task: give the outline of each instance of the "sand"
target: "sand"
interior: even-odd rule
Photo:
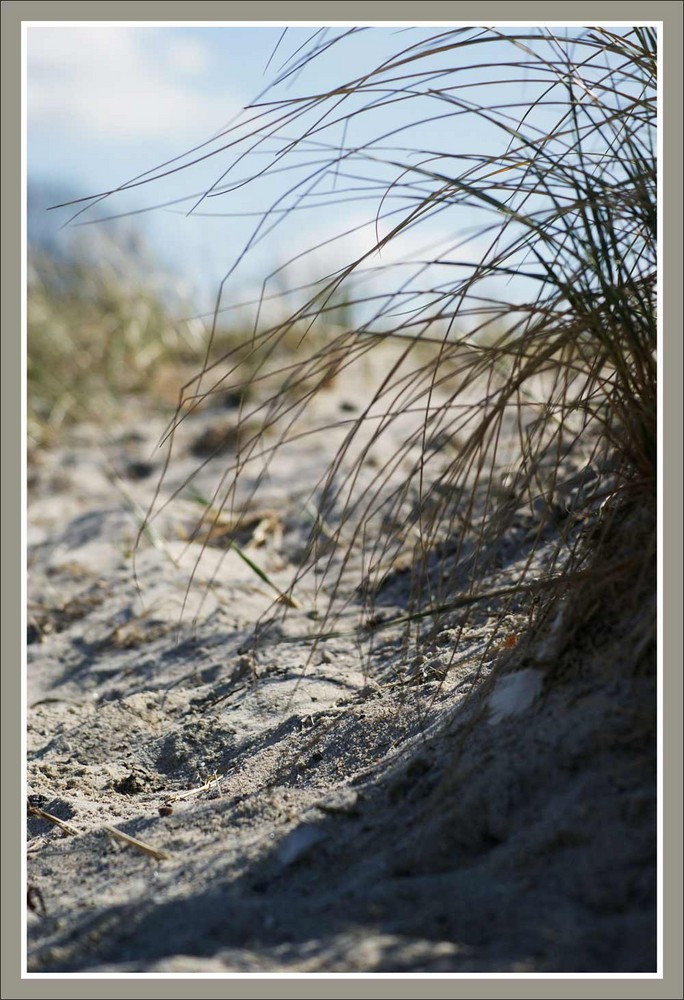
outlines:
[[[656,960],[654,676],[626,676],[611,656],[608,638],[593,634],[576,653],[582,668],[558,672],[554,651],[526,662],[511,655],[529,620],[522,606],[503,621],[495,604],[443,623],[424,653],[406,660],[401,624],[375,630],[370,644],[354,628],[359,566],[352,560],[340,585],[346,608],[332,638],[313,644],[329,593],[309,574],[296,583],[294,609],[274,602],[275,588],[285,592],[301,559],[311,522],[305,500],[345,428],[276,455],[257,498],[240,498],[250,515],[240,544],[271,580],[266,584],[235,551],[188,539],[198,507],[186,491],[162,511],[132,559],[140,520],[154,493],[163,455],[154,448],[164,423],[131,401],[128,419],[108,433],[85,425],[66,433],[60,446],[33,457],[29,488],[28,783],[28,967],[31,972],[246,973],[653,972]],[[235,415],[216,406],[184,423],[161,497],[182,485],[217,425],[224,430]],[[383,593],[382,611],[388,619],[406,609],[407,574],[397,574]],[[491,584],[511,582],[525,554],[523,542],[514,538]],[[356,409],[345,385],[331,389],[321,405],[342,419]],[[195,490],[209,496],[230,448],[194,480]],[[42,817],[36,808],[66,823],[67,830]],[[111,828],[139,842],[123,842]]]

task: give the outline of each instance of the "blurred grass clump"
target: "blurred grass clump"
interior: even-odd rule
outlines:
[[[27,327],[28,440],[32,447],[56,444],[64,427],[81,422],[100,424],[121,417],[131,397],[139,397],[151,409],[171,416],[175,410],[181,385],[188,396],[194,384],[198,358],[205,355],[205,369],[231,359],[240,387],[217,392],[231,406],[245,401],[261,384],[282,386],[282,358],[293,359],[305,333],[304,325],[290,327],[288,336],[269,344],[255,341],[243,316],[234,316],[213,326],[210,337],[204,317],[195,314],[191,293],[179,294],[177,280],[164,272],[141,234],[122,229],[107,237],[101,230],[89,238],[29,245],[28,264]],[[212,402],[211,394],[204,394],[194,406]]]
[[[78,421],[102,423],[118,417],[132,394],[149,394],[151,405],[164,406],[163,380],[166,369],[188,365],[197,357],[199,330],[174,321],[173,313],[178,307],[144,243],[105,238],[100,232],[95,240],[72,240],[62,252],[50,246],[29,246],[27,321],[27,381],[29,445],[36,447],[57,443],[64,428]]]

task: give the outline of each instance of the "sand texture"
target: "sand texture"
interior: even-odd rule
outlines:
[[[307,439],[275,456],[256,498],[244,493],[241,547],[266,571],[270,586],[219,537],[191,537],[198,506],[186,492],[162,510],[132,560],[139,524],[135,507],[148,508],[161,467],[161,453],[153,450],[163,424],[131,408],[130,423],[109,433],[83,425],[32,462],[29,487],[28,784],[29,971],[38,972],[310,973],[317,972],[649,972],[655,970],[655,752],[652,729],[653,676],[624,676],[601,634],[584,637],[581,668],[559,677],[551,641],[545,658],[511,658],[528,620],[522,606],[502,623],[498,607],[482,601],[464,624],[456,610],[419,655],[406,660],[401,624],[356,632],[358,564],[352,558],[339,579],[345,611],[324,642],[310,641],[326,612],[326,590],[305,574],[294,589],[297,608],[274,603],[275,588],[286,591],[306,545],[312,519],[305,502],[340,435]],[[171,494],[214,446],[211,435],[218,426],[231,456],[230,411],[214,407],[182,425],[162,493]],[[504,586],[516,577],[535,514],[499,557],[490,584]],[[405,610],[410,572],[391,574],[376,604],[388,619]],[[353,411],[343,386],[324,398],[329,414]],[[197,492],[211,494],[220,455],[193,482]],[[111,828],[139,842],[122,841]]]

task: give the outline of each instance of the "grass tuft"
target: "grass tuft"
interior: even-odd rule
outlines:
[[[330,29],[285,61],[272,89],[220,138],[221,179],[196,202],[195,212],[240,196],[243,151],[261,153],[259,179],[284,179],[279,197],[264,211],[252,239],[221,287],[211,336],[215,336],[239,266],[253,244],[312,209],[339,224],[323,248],[338,248],[335,264],[305,285],[286,319],[268,322],[266,306],[284,269],[264,280],[251,333],[225,354],[210,356],[180,401],[177,422],[216,392],[250,392],[251,403],[239,410],[247,432],[234,463],[222,468],[212,510],[233,509],[242,479],[263,479],[273,454],[309,434],[338,432],[327,469],[304,506],[314,514],[305,557],[294,575],[292,593],[311,580],[323,603],[319,634],[335,634],[337,619],[358,607],[357,628],[377,621],[406,592],[401,618],[408,654],[455,625],[455,648],[464,629],[484,617],[526,616],[530,634],[553,639],[554,657],[583,633],[606,627],[619,639],[626,670],[653,666],[656,508],[656,34],[652,28],[461,28],[400,33],[394,54],[320,93],[293,94],[283,86],[302,82],[311,63],[333,57],[344,67],[360,32]],[[363,382],[359,413],[334,423],[316,407],[325,388],[345,375]]]
[[[162,384],[167,371],[197,362],[197,330],[173,321],[167,290],[151,277],[150,253],[142,245],[128,252],[115,241],[101,234],[93,244],[75,240],[64,254],[36,244],[29,247],[27,352],[28,410],[29,446],[38,447],[56,442],[65,426],[86,419],[99,423],[116,418],[127,397],[149,391],[152,382],[158,387],[157,399],[163,400]]]

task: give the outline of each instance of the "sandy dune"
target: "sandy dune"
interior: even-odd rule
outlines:
[[[312,525],[305,502],[337,437],[307,439],[275,456],[257,500],[244,493],[243,549],[266,570],[271,588],[218,539],[187,538],[198,509],[187,491],[161,512],[132,562],[138,524],[135,505],[147,509],[162,461],[153,448],[163,425],[132,409],[130,423],[106,437],[84,426],[33,464],[29,477],[28,785],[29,970],[45,972],[646,972],[655,970],[655,751],[647,724],[641,736],[633,721],[653,703],[653,678],[625,678],[615,669],[571,671],[565,683],[547,684],[548,664],[528,662],[507,673],[505,635],[518,636],[527,618],[512,611],[501,638],[489,641],[501,623],[497,607],[480,606],[462,631],[456,613],[421,656],[405,662],[401,625],[378,628],[370,645],[354,632],[358,564],[350,563],[341,588],[348,607],[327,641],[311,643],[325,610],[326,589],[305,575],[295,589],[298,608],[274,604],[275,588],[286,591]],[[214,409],[185,422],[163,490],[170,494],[197,464],[198,441],[232,414]],[[405,609],[408,574],[397,574],[385,590],[382,611],[388,619]],[[513,539],[500,565],[500,582],[510,581],[524,553],[523,541]],[[324,399],[327,415],[354,412],[343,385]],[[581,653],[590,667],[608,654],[597,635]],[[213,461],[193,484],[209,496],[217,478]],[[131,836],[161,857],[119,840],[107,827]],[[46,820],[36,809],[62,820],[68,831]],[[187,590],[188,576],[197,562],[195,585]]]

